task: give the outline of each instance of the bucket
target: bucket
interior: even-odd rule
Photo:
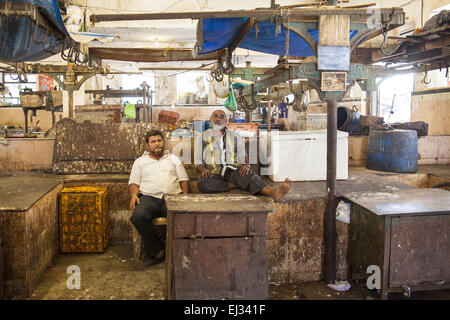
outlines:
[[[338,107],[337,110],[337,127],[339,131],[343,131],[351,133],[354,133],[359,132],[360,127],[359,127],[358,123],[360,116],[360,114],[357,109],[356,106],[353,106],[352,109],[345,107]]]
[[[417,132],[413,130],[376,130],[372,129],[369,134],[368,145],[368,153],[367,168],[380,171],[396,172],[401,173],[412,173],[417,171],[418,155],[418,147]]]

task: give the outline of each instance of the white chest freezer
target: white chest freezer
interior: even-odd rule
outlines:
[[[299,131],[271,131],[269,135],[264,131],[260,131],[260,163],[262,164],[261,175],[267,175],[275,182],[281,182],[288,178],[292,181],[317,181],[326,180],[327,164],[327,129],[323,130]],[[348,179],[348,132],[337,131],[337,168],[336,177],[339,181]]]

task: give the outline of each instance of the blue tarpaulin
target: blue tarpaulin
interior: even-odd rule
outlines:
[[[229,46],[245,24],[248,18],[211,18],[203,20],[203,45],[198,53],[202,54],[212,52],[223,48]],[[286,56],[286,29],[282,27],[277,35],[275,33],[275,25],[268,22],[258,22],[250,31],[239,44],[238,47],[255,51],[282,56]],[[309,57],[314,55],[313,51],[304,39],[294,32],[289,31],[289,56]],[[307,30],[315,40],[318,40],[318,29]],[[349,34],[351,39],[357,32],[352,30]]]
[[[11,62],[35,61],[44,59],[54,55],[49,49],[55,52],[57,48],[60,48],[64,38],[69,36],[61,17],[58,5],[57,0],[22,0],[19,2],[31,4],[36,7],[43,16],[48,20],[49,24],[52,28],[49,30],[42,26],[38,25],[36,30],[36,22],[30,16],[22,15],[0,15],[0,61]],[[20,1],[10,1],[0,0],[0,3],[12,2],[13,5]],[[43,44],[37,43],[34,40],[38,42],[43,40]]]

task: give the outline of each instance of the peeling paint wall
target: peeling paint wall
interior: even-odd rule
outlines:
[[[0,171],[24,171],[50,169],[52,167],[54,143],[54,139],[50,139],[44,138],[40,139],[34,138],[23,138],[17,139],[9,138],[0,140]]]
[[[318,199],[306,200],[290,203],[274,203],[274,212],[269,214],[268,235],[269,278],[271,282],[291,283],[322,280],[323,276],[323,257],[324,253],[323,234],[323,223],[325,208],[325,199],[319,197]],[[347,279],[347,273],[348,225],[337,221],[336,228],[337,234],[336,245],[337,275],[338,279]]]
[[[411,102],[412,103],[411,110],[411,121],[425,121],[429,126],[429,135],[450,135],[450,107],[448,102],[450,99],[450,92],[425,94],[418,94],[420,91],[411,96]]]

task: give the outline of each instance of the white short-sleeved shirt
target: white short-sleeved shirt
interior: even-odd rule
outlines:
[[[178,157],[172,154],[166,154],[158,160],[150,158],[149,153],[146,151],[141,157],[137,158],[133,164],[128,185],[135,184],[139,186],[139,189],[142,194],[152,196],[160,199],[166,194],[176,194],[182,192],[179,182],[182,181],[188,181],[189,178],[181,161]]]

